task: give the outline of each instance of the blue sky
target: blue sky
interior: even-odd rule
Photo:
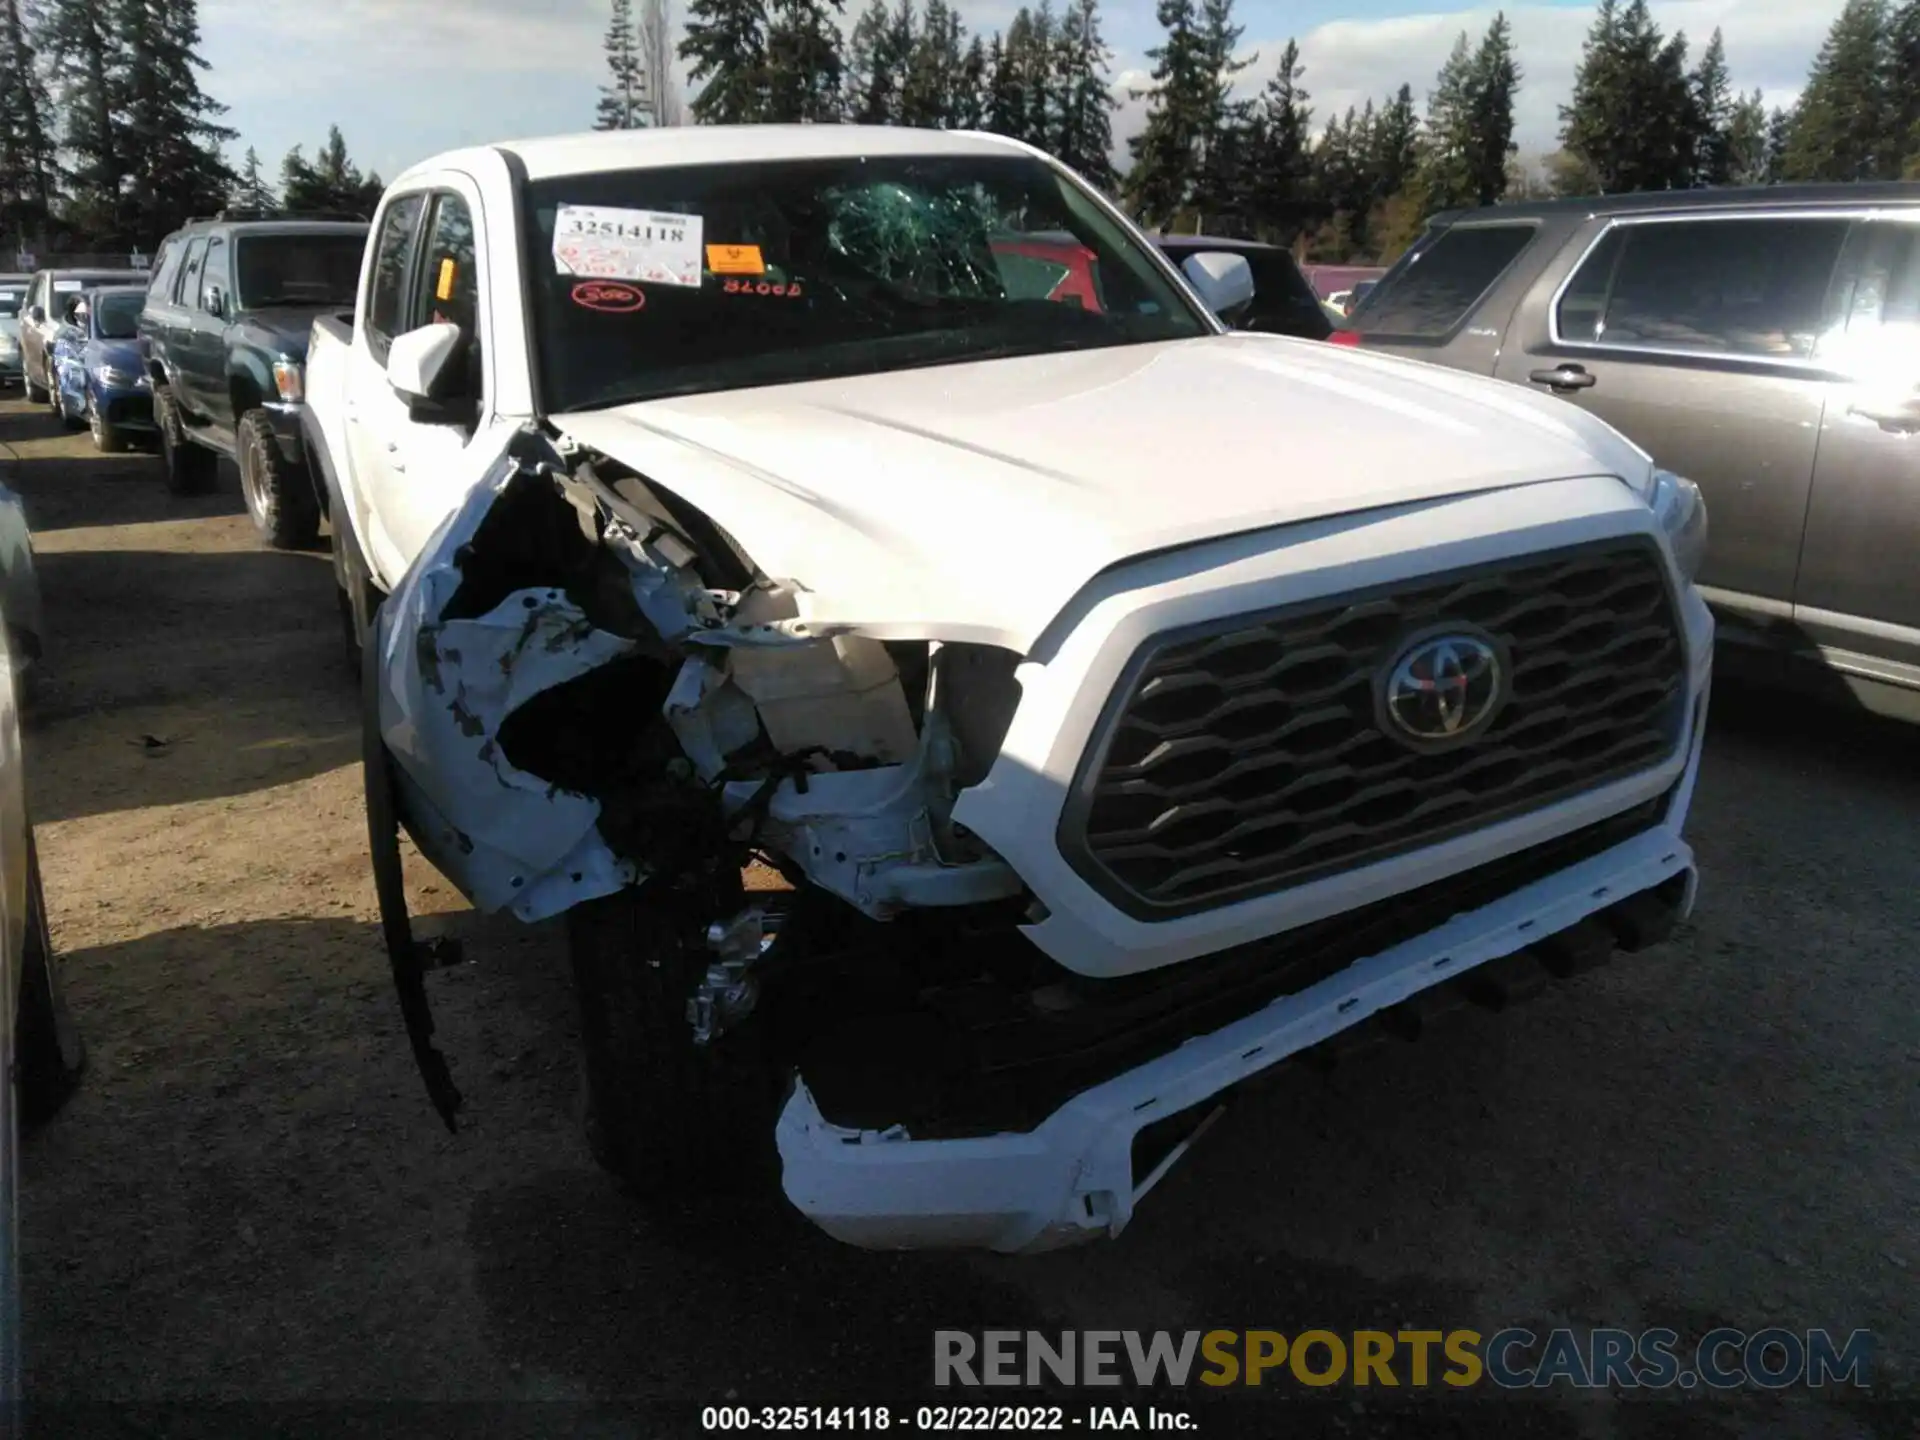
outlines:
[[[302,142],[310,153],[324,140],[328,123],[340,123],[355,159],[390,178],[407,164],[456,145],[589,127],[602,71],[600,41],[608,0],[330,0],[329,5],[273,6],[254,0],[200,0],[208,90],[229,106],[228,122],[242,133],[236,156],[251,142],[274,171],[288,147]],[[1262,84],[1287,37],[1300,38],[1317,119],[1409,82],[1421,100],[1459,30],[1482,33],[1497,7],[1445,9],[1400,0],[1239,0],[1245,53],[1260,55],[1244,81]],[[1655,17],[1667,30],[1684,29],[1697,47],[1720,25],[1738,87],[1764,89],[1770,104],[1791,100],[1843,0],[1654,0]],[[1537,0],[1504,7],[1513,22],[1525,76],[1518,109],[1519,141],[1526,152],[1549,149],[1593,7],[1589,0]],[[1151,0],[1102,0],[1119,86],[1144,78],[1144,52],[1158,37]],[[961,13],[976,30],[1000,28],[1016,7],[1007,0],[958,0]],[[1115,123],[1123,135],[1138,125],[1138,105],[1125,104]]]

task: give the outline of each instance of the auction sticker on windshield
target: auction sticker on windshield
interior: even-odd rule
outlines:
[[[697,287],[702,281],[702,216],[633,209],[564,205],[557,207],[552,252],[558,273],[590,278]]]

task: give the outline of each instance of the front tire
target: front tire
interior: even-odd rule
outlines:
[[[194,444],[187,435],[177,400],[169,388],[156,388],[153,400],[166,486],[170,493],[184,495],[204,493],[212,488],[217,472],[217,458],[210,452]]]
[[[94,396],[89,394],[87,404],[87,424],[94,446],[98,452],[107,454],[124,452],[130,447],[125,433],[104,420]]]
[[[320,515],[312,484],[293,462],[286,460],[263,410],[247,411],[238,424],[236,450],[242,488],[250,516],[263,538],[274,547],[284,549],[310,548],[318,538]]]
[[[76,1090],[86,1065],[86,1050],[66,1004],[51,943],[36,847],[28,836],[28,903],[20,994],[15,1025],[15,1063],[20,1121],[24,1128],[40,1125],[57,1113]]]
[[[588,1135],[596,1159],[628,1192],[653,1203],[716,1195],[758,1196],[777,1185],[779,1162],[773,1134],[785,1080],[766,1055],[762,1017],[750,1016],[703,1047],[695,1043],[686,1008],[713,957],[705,942],[706,925],[722,906],[702,904],[657,876],[643,885],[575,906],[567,912],[567,938],[579,1003],[589,1104]]]
[[[352,674],[358,679],[362,672],[362,653],[371,635],[375,615],[384,597],[374,583],[369,566],[358,546],[343,506],[336,494],[332,504],[332,551],[344,645]]]

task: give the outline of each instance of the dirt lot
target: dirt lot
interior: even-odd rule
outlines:
[[[466,939],[470,965],[434,977],[441,1038],[470,1104],[457,1138],[438,1127],[412,1069],[388,986],[364,855],[354,691],[342,659],[326,555],[262,551],[232,489],[191,503],[168,498],[148,457],[104,460],[14,400],[0,414],[36,533],[51,636],[27,750],[55,937],[93,1060],[80,1095],[25,1151],[26,1376],[42,1433],[230,1433],[267,1428],[671,1435],[697,1432],[699,1406],[729,1399],[826,1405],[926,1400],[935,1327],[1392,1328],[1572,1324],[1870,1328],[1880,1339],[1872,1395],[1827,1392],[1786,1406],[1756,1397],[1447,1396],[1416,1409],[1377,1391],[1305,1398],[1293,1385],[1193,1404],[1206,1434],[1909,1435],[1920,1315],[1920,749],[1912,733],[1746,695],[1722,695],[1692,828],[1707,876],[1700,913],[1676,943],[1587,977],[1504,1019],[1473,1013],[1448,1032],[1326,1076],[1291,1074],[1233,1110],[1115,1244],[1034,1260],[860,1254],[781,1214],[717,1212],[670,1224],[647,1219],[603,1184],[579,1138],[571,1005],[552,931],[474,918],[439,877],[416,866],[414,904]],[[563,1402],[487,1409],[378,1402]]]

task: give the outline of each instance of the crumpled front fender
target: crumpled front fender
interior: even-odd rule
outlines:
[[[477,618],[443,618],[465,581],[460,562],[476,531],[507,487],[523,477],[528,466],[558,465],[558,459],[538,436],[524,433],[431,539],[377,615],[379,728],[396,766],[410,833],[425,856],[483,911],[507,909],[525,921],[541,920],[582,901],[611,893],[637,879],[635,865],[614,855],[596,829],[601,804],[512,766],[497,743],[501,722],[534,696],[634,650],[635,642],[596,628],[564,593],[550,588],[518,590]]]

